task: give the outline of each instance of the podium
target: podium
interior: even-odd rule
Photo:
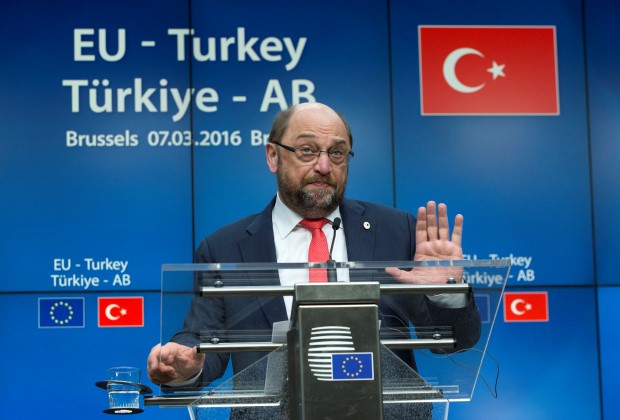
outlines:
[[[510,269],[508,260],[476,260],[472,261],[388,262],[196,264],[163,265],[161,343],[171,340],[195,347],[208,358],[204,375],[194,383],[186,386],[160,387],[158,395],[145,398],[145,406],[187,407],[191,419],[233,418],[238,419],[334,419],[349,418],[400,419],[404,418],[447,419],[450,403],[470,401],[479,375]],[[386,270],[393,267],[414,272],[423,284],[398,283]],[[307,284],[308,270],[328,269],[337,282]],[[281,279],[300,279],[297,283],[282,286]]]

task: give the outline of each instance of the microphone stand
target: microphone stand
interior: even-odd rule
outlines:
[[[327,264],[327,282],[337,282],[337,273],[335,261],[332,257],[332,253],[335,241],[336,233],[340,227],[341,223],[341,219],[339,217],[335,217],[332,227],[334,232],[332,239],[331,248],[330,246],[329,255],[330,259],[326,262]]]

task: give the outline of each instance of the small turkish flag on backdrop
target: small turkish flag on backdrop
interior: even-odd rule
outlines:
[[[556,31],[554,26],[527,27],[523,26],[419,26],[419,46],[421,89],[421,105],[422,115],[559,115],[559,97],[556,49]]]
[[[144,327],[144,311],[143,296],[138,297],[98,297],[98,327]]]
[[[505,292],[504,297],[504,322],[534,321],[545,322],[549,321],[548,292]]]

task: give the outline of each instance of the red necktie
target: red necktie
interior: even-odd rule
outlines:
[[[309,248],[308,257],[308,262],[325,262],[329,260],[329,253],[327,239],[321,228],[328,222],[327,218],[313,220],[309,219],[303,219],[299,224],[311,232],[312,236]],[[309,278],[310,282],[327,282],[327,273],[326,269],[316,268],[309,270]]]

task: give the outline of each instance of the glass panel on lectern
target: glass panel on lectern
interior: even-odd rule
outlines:
[[[205,353],[208,361],[200,378],[191,385],[160,387],[161,396],[195,395],[196,399],[190,406],[192,415],[199,419],[205,409],[228,407],[238,414],[247,409],[256,418],[265,412],[265,418],[288,411],[287,333],[291,316],[295,324],[295,313],[301,303],[294,300],[295,283],[308,283],[308,270],[328,270],[330,278],[337,280],[336,287],[356,286],[345,293],[330,293],[311,305],[347,305],[346,297],[356,298],[358,286],[364,284],[379,284],[380,293],[376,326],[367,324],[363,330],[355,330],[333,318],[326,327],[338,329],[340,345],[323,345],[323,362],[311,362],[309,355],[303,363],[317,363],[315,379],[320,381],[363,380],[365,374],[361,368],[354,372],[333,354],[357,354],[356,337],[378,330],[380,342],[380,377],[385,418],[406,414],[411,403],[432,410],[431,418],[446,418],[448,401],[467,401],[471,398],[485,354],[510,267],[506,260],[479,260],[474,261],[390,262],[349,262],[331,264],[237,264],[165,265],[162,272],[162,314],[161,337],[162,343],[172,340],[188,346],[195,346]],[[413,279],[414,284],[400,282]]]

